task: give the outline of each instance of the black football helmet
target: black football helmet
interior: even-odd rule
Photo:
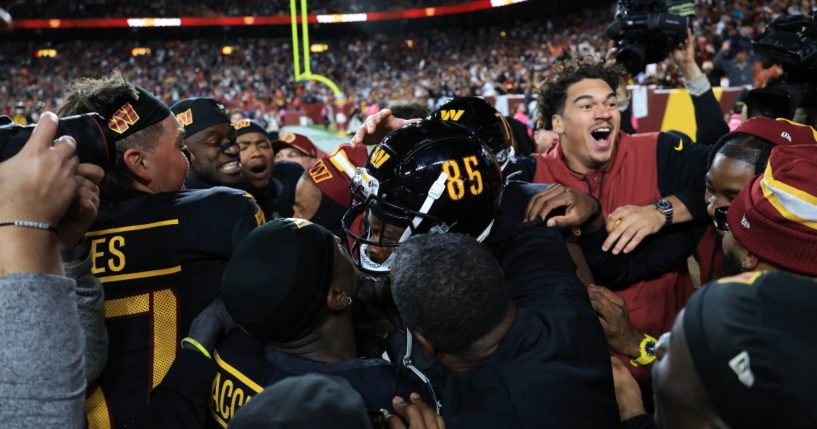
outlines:
[[[391,251],[413,234],[457,232],[470,235],[481,241],[490,233],[502,194],[501,172],[495,158],[485,144],[472,132],[454,123],[428,119],[393,132],[374,148],[365,166],[357,169],[351,185],[354,198],[353,205],[345,214],[342,222],[344,230],[354,240],[360,267],[367,272],[389,272],[392,260]],[[351,226],[362,214],[364,221],[363,234],[355,234]],[[388,255],[376,262],[371,256],[374,250],[388,249]],[[387,225],[391,232],[391,238],[385,238]],[[372,228],[375,221],[380,225],[379,229]]]
[[[428,116],[428,119],[436,119],[455,122],[465,127],[475,133],[486,144],[496,157],[501,168],[503,171],[514,156],[514,143],[515,138],[512,129],[503,115],[482,98],[476,97],[456,97],[446,102]]]

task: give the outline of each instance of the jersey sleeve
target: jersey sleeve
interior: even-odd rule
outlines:
[[[608,235],[605,228],[601,228],[597,231],[582,234],[578,240],[596,283],[614,290],[622,290],[634,283],[659,277],[683,264],[695,250],[708,225],[675,225],[646,238],[636,249],[629,253],[621,253],[617,255],[602,250],[602,246]]]
[[[659,134],[657,150],[657,170],[659,191],[663,197],[674,195],[686,206],[695,221],[700,222],[708,222],[709,220],[704,199],[705,188],[706,160],[711,147],[693,143],[688,137],[680,133],[668,132]]]
[[[511,296],[515,303],[521,307],[534,306],[538,303],[550,301],[554,297],[562,297],[578,303],[589,305],[586,289],[576,275],[576,267],[568,251],[560,231],[554,228],[548,228],[540,225],[531,227],[522,226],[517,228],[509,239],[503,240],[495,249],[495,254],[503,270]]]

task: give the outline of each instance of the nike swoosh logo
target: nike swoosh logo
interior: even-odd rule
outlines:
[[[684,144],[683,139],[680,139],[678,146],[677,146],[673,148],[675,151],[679,151],[679,152],[683,150],[683,148]]]

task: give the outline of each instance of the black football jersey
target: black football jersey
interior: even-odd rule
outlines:
[[[182,338],[187,335],[192,321],[220,292],[222,272],[234,249],[252,229],[264,222],[264,215],[250,196],[242,191],[221,187],[153,194],[138,194],[116,205],[104,209],[86,236],[91,246],[92,272],[103,285],[105,296],[105,317],[109,340],[109,352],[107,366],[100,378],[89,387],[86,408],[89,428],[123,427],[146,412],[150,393],[163,379],[174,360]]]

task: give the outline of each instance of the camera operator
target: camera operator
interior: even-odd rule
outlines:
[[[56,114],[44,113],[26,144],[17,155],[0,164],[0,253],[0,322],[6,334],[0,360],[0,419],[5,427],[80,427],[84,425],[83,405],[86,382],[91,380],[104,365],[107,342],[102,316],[101,285],[88,275],[90,264],[87,258],[82,262],[71,261],[64,267],[59,253],[81,255],[85,252],[72,249],[95,219],[99,203],[98,184],[104,174],[101,168],[91,164],[80,164],[74,153],[77,143],[69,136],[53,141],[58,125]],[[75,279],[65,277],[66,272]]]

